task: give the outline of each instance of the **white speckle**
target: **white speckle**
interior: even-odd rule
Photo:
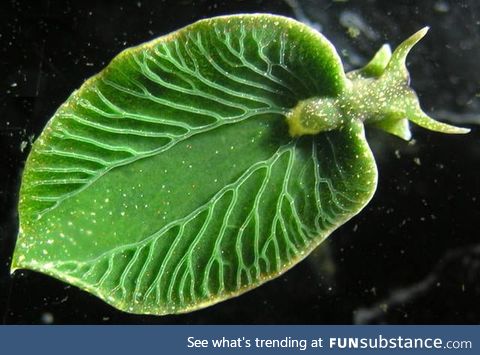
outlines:
[[[22,141],[20,145],[20,151],[23,152],[27,146],[28,144],[28,142],[26,141]]]
[[[41,315],[41,322],[44,324],[52,324],[54,322],[54,318],[51,312],[46,312]]]
[[[450,8],[449,4],[446,2],[442,1],[438,1],[434,4],[433,9],[437,12],[441,13],[445,13],[449,12]]]

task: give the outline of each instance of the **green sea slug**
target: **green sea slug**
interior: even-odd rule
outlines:
[[[165,36],[123,51],[102,71],[88,80],[61,105],[34,144],[23,174],[19,204],[20,228],[11,269],[33,269],[86,290],[122,311],[156,315],[194,311],[238,295],[276,277],[303,259],[335,230],[364,208],[374,193],[377,185],[377,168],[363,130],[370,125],[407,140],[411,137],[409,122],[443,133],[465,133],[469,131],[435,121],[423,112],[409,82],[405,61],[408,52],[427,32],[423,28],[392,51],[385,44],[365,67],[346,74],[334,46],[322,34],[290,18],[264,14],[218,17],[200,21]]]

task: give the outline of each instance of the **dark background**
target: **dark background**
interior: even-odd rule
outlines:
[[[174,0],[170,1],[142,0],[125,2],[101,1],[0,1],[0,316],[6,324],[45,323],[181,323],[195,324],[218,323],[262,324],[279,323],[428,323],[480,323],[480,178],[480,132],[476,124],[480,122],[480,4],[479,0],[394,1],[235,0],[213,1]],[[384,42],[396,45],[424,25],[431,25],[431,30],[409,57],[412,85],[418,92],[424,109],[433,116],[473,128],[467,136],[448,136],[413,127],[414,141],[409,143],[371,129],[368,134],[379,168],[379,187],[371,203],[356,217],[333,234],[326,243],[307,259],[282,276],[242,296],[191,314],[161,317],[129,315],[116,310],[85,292],[38,273],[21,271],[9,276],[9,268],[18,226],[16,206],[22,169],[33,139],[38,136],[55,109],[87,78],[99,71],[122,49],[152,39],[202,18],[242,12],[267,12],[295,17],[321,30],[335,44],[348,70],[364,64]]]

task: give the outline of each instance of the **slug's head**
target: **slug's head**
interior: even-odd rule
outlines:
[[[460,128],[439,122],[430,117],[421,109],[417,95],[409,85],[410,78],[406,65],[406,58],[413,46],[429,31],[427,26],[400,44],[392,54],[389,45],[383,45],[373,58],[364,68],[346,74],[347,82],[344,89],[336,97],[316,97],[301,101],[287,114],[290,136],[298,136],[306,134],[314,134],[335,129],[341,129],[345,122],[352,120],[359,120],[407,140],[411,138],[409,121],[430,130],[446,133],[469,133],[468,129]]]
[[[289,126],[289,132],[292,137],[308,134],[312,135],[321,132],[333,130],[340,128],[344,122],[344,115],[340,107],[337,99],[328,97],[323,98],[313,98],[301,101],[287,114],[287,122]]]

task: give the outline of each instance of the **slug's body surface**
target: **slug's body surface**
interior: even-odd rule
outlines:
[[[181,313],[204,307],[237,295],[280,275],[305,257],[333,231],[360,211],[371,198],[376,188],[377,172],[374,159],[364,136],[364,122],[404,137],[409,133],[406,118],[433,129],[449,127],[422,116],[415,95],[395,66],[400,63],[419,35],[391,55],[385,48],[363,69],[346,75],[335,49],[321,34],[302,24],[287,18],[262,14],[219,17],[201,21],[173,33],[121,53],[100,73],[86,81],[58,110],[34,145],[24,172],[19,206],[20,229],[11,269],[26,268],[42,272],[87,290],[119,309],[133,313],[154,314]]]
[[[409,86],[409,75],[405,63],[407,55],[411,49],[426,33],[429,28],[424,28],[413,35],[399,46],[392,55],[389,45],[383,46],[368,65],[359,70],[348,73],[342,91],[334,97],[328,97],[310,98],[301,102],[288,114],[287,119],[292,137],[307,134],[315,134],[336,129],[341,129],[347,120],[357,120],[368,124],[372,124],[404,139],[409,140],[411,136],[407,122],[410,120],[428,129],[446,133],[468,133],[468,129],[459,128],[438,122],[427,116],[421,109],[416,94]]]

